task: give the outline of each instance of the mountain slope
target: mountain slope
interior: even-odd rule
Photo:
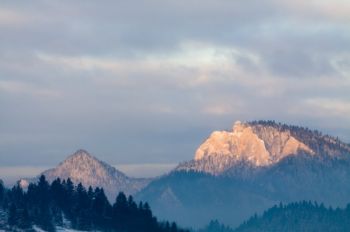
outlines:
[[[149,201],[158,215],[164,215],[165,218],[174,219],[185,225],[194,224],[200,226],[205,224],[211,219],[218,219],[224,223],[233,226],[237,226],[248,217],[256,212],[260,212],[278,202],[287,202],[305,200],[316,200],[338,206],[342,206],[350,201],[350,146],[332,137],[300,127],[289,126],[272,122],[253,122],[251,123],[235,123],[232,131],[215,132],[198,148],[193,160],[180,164],[173,172],[154,181],[137,195],[139,199]]]
[[[127,194],[134,194],[148,184],[150,180],[146,179],[131,178],[106,163],[101,161],[94,157],[84,150],[79,150],[70,156],[56,167],[45,171],[38,176],[45,175],[48,181],[51,182],[57,178],[66,179],[70,178],[75,184],[81,183],[85,186],[99,187],[103,187],[108,197],[111,201],[114,201],[117,194],[121,191]]]
[[[144,189],[136,194],[136,199],[149,202],[156,214],[163,219],[169,219],[177,221],[180,225],[197,227],[204,225],[213,219],[218,219],[228,225],[237,225],[247,218],[252,215],[252,206],[249,204],[253,204],[253,212],[257,211],[260,212],[278,202],[261,195],[255,191],[251,191],[251,185],[243,185],[239,182],[233,181],[229,178],[212,176],[205,173],[193,172],[176,171],[159,179],[152,182]]]

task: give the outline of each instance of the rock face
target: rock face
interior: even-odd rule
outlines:
[[[39,175],[44,175],[50,182],[57,178],[66,179],[70,178],[74,184],[82,183],[86,187],[90,186],[95,187],[103,187],[110,201],[114,201],[117,194],[121,191],[127,194],[134,194],[144,187],[149,183],[150,179],[140,179],[127,177],[126,175],[106,163],[101,161],[94,157],[84,150],[78,150],[61,163],[55,168],[45,171]]]
[[[270,121],[259,121],[246,123],[236,122],[230,131],[215,131],[198,147],[193,160],[182,163],[169,174],[155,180],[136,195],[139,200],[148,201],[156,213],[164,219],[175,220],[184,225],[200,226],[215,218],[224,223],[236,226],[255,213],[259,213],[275,204],[304,200],[316,201],[335,206],[343,206],[350,202],[350,146],[336,138],[298,126],[291,126]]]
[[[290,131],[280,131],[276,128],[271,126],[253,125],[237,121],[234,125],[232,131],[214,131],[209,137],[197,150],[193,161],[180,165],[176,170],[191,170],[207,172],[215,175],[219,175],[236,164],[244,162],[254,167],[259,167],[271,165],[276,163],[287,156],[301,154],[313,155],[316,153],[302,142],[291,135]]]
[[[257,166],[268,165],[271,161],[271,157],[269,153],[265,147],[264,141],[257,136],[253,131],[251,127],[245,125],[240,123],[241,122],[236,122],[231,132],[223,131],[217,131],[213,132],[210,136],[197,150],[194,159],[197,160],[205,159],[209,157],[222,156],[227,156],[237,161],[241,160],[245,160],[250,162]]]

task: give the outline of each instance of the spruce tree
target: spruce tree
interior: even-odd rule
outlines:
[[[12,226],[10,227],[17,225],[17,221],[18,217],[17,212],[17,208],[15,204],[13,203],[11,203],[9,208],[8,217],[8,222],[9,226]]]
[[[74,222],[75,218],[73,214],[72,206],[74,203],[74,185],[70,178],[69,177],[66,181],[62,181],[62,185],[64,190],[63,199],[64,197],[64,204],[62,205],[62,209],[64,213],[68,220],[70,220],[74,225]]]
[[[177,232],[178,228],[177,230],[177,226],[175,222],[174,221],[171,225],[170,231],[173,232]]]
[[[4,187],[3,182],[0,178],[0,208],[2,206],[5,192],[5,188]]]
[[[76,190],[75,199],[74,213],[76,217],[77,223],[76,228],[82,230],[87,230],[90,228],[91,224],[91,220],[90,215],[88,211],[90,205],[89,202],[89,198],[87,193],[85,189],[81,183],[79,183]]]
[[[126,229],[125,221],[126,219],[126,215],[128,210],[127,205],[127,199],[124,193],[122,192],[120,192],[117,197],[116,200],[116,201],[113,206],[113,222],[116,230],[120,230],[122,231]]]
[[[90,202],[91,201],[92,201],[95,195],[94,194],[93,188],[90,186],[89,186],[87,194]]]
[[[39,205],[39,214],[37,218],[36,219],[37,224],[43,229],[49,231],[54,231],[55,229],[53,223],[52,216],[50,208],[50,186],[46,179],[44,175],[42,175],[39,180],[37,189],[37,193],[40,200]]]
[[[62,183],[61,182],[60,178],[58,178],[52,182],[50,189],[51,196],[53,200],[58,206],[63,207],[66,203],[64,187]]]
[[[17,219],[18,227],[25,230],[32,228],[31,227],[31,222],[28,211],[28,210],[26,206],[18,212],[18,221]]]
[[[110,225],[111,223],[110,221],[112,216],[111,213],[112,210],[107,198],[104,193],[104,189],[96,188],[94,192],[94,196],[95,196],[92,201],[92,207],[91,205],[93,217],[93,222],[96,226],[104,228],[106,226]]]

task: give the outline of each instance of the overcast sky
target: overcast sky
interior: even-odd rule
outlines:
[[[192,158],[197,147],[213,130],[229,129],[236,120],[270,119],[320,130],[350,142],[350,1],[346,0],[234,0],[183,0],[73,1],[12,1],[0,1],[0,166],[53,166],[79,148],[84,148],[97,157],[112,164],[172,164]]]

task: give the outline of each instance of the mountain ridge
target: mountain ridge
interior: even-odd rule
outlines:
[[[234,126],[232,131],[213,132],[198,149],[193,159],[179,164],[172,172],[153,181],[136,195],[138,199],[150,202],[158,215],[163,215],[165,219],[175,219],[183,225],[189,225],[202,226],[213,218],[218,219],[228,225],[237,226],[254,213],[260,213],[264,210],[280,202],[288,203],[294,201],[309,200],[323,202],[328,205],[341,206],[350,202],[350,146],[334,137],[302,127],[290,126],[270,121],[258,121],[246,123],[238,123]],[[258,152],[262,150],[267,153],[262,155]],[[176,206],[171,203],[176,201]],[[253,141],[253,145],[248,143]]]

